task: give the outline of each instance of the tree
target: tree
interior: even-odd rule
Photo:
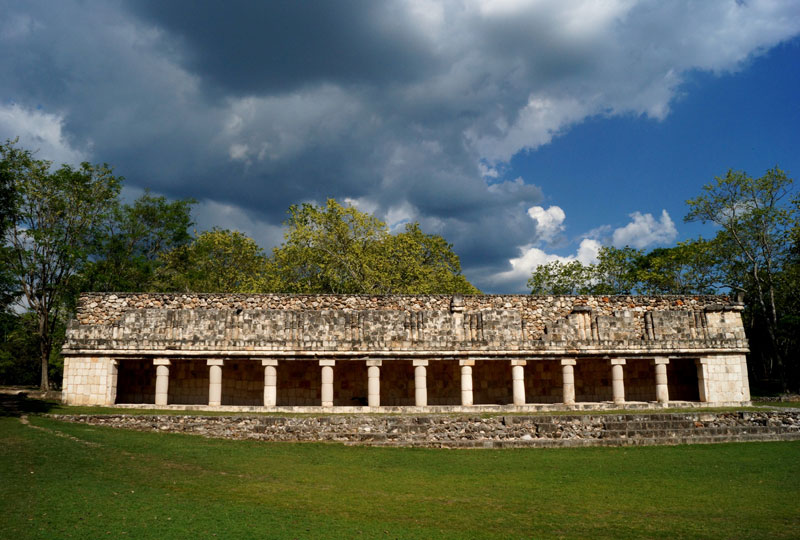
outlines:
[[[288,211],[287,230],[284,236],[284,243],[273,251],[274,268],[281,288],[287,292],[322,293],[363,293],[372,292],[374,280],[369,263],[380,256],[379,246],[386,236],[385,225],[372,215],[363,213],[352,207],[343,207],[333,199],[329,199],[324,207],[305,203],[299,206],[293,204]]]
[[[324,207],[307,204],[290,207],[283,244],[273,250],[271,261],[271,290],[300,293],[358,293],[369,294],[434,293],[473,293],[478,292],[461,274],[459,258],[452,251],[452,246],[439,236],[424,234],[416,223],[408,225],[404,232],[394,235],[390,234],[385,224],[370,214],[361,212],[352,206],[345,207],[330,198]]]
[[[718,256],[715,242],[700,239],[680,242],[675,247],[665,248],[657,248],[640,256],[636,263],[637,289],[639,293],[652,295],[669,294],[712,294],[724,287],[720,282],[717,270]]]
[[[376,260],[375,269],[373,278],[378,289],[386,294],[440,294],[447,293],[476,294],[480,292],[462,275],[459,258],[452,250],[452,246],[442,236],[425,234],[417,223],[406,224],[404,232],[385,236],[379,247],[380,256]]]
[[[0,238],[6,239],[6,232],[12,223],[15,201],[14,178],[13,163],[5,159],[0,159]],[[0,312],[5,311],[17,295],[14,278],[10,263],[11,251],[8,245],[2,244],[0,248]],[[6,146],[12,143],[7,141]]]
[[[40,389],[49,390],[48,365],[53,346],[53,331],[71,280],[88,258],[94,239],[116,204],[120,188],[120,179],[114,176],[108,165],[92,165],[84,162],[78,169],[65,164],[51,173],[51,162],[35,159],[30,151],[16,148],[15,141],[6,141],[0,148],[0,169],[11,178],[15,190],[11,223],[5,233],[4,242],[11,250],[8,262],[27,305],[36,313],[41,369]]]
[[[191,199],[168,201],[165,197],[151,195],[148,190],[130,205],[123,205],[116,208],[102,234],[98,236],[91,261],[84,271],[80,289],[90,291],[146,291],[153,290],[156,271],[161,263],[161,256],[192,241],[189,229],[193,223],[191,219],[191,206],[195,201]]]
[[[598,253],[598,263],[594,266],[593,285],[589,288],[590,294],[599,294],[618,295],[634,293],[640,283],[636,269],[643,252],[628,246],[621,248],[609,246],[603,246]]]
[[[703,194],[686,202],[690,209],[685,221],[712,222],[721,227],[714,240],[723,256],[719,260],[720,271],[726,286],[744,292],[750,308],[751,331],[763,330],[766,335],[764,355],[766,374],[770,376],[783,375],[784,361],[788,354],[787,343],[782,337],[779,309],[779,291],[785,276],[783,272],[791,253],[791,233],[798,220],[797,208],[784,203],[792,191],[793,180],[777,167],[766,171],[762,177],[753,178],[741,171],[729,170],[724,177],[716,177],[713,182],[703,187]],[[786,377],[781,377],[785,385]]]
[[[162,255],[162,266],[157,270],[158,282],[161,289],[179,292],[220,292],[243,293],[261,292],[266,289],[266,281],[267,259],[262,250],[253,240],[240,232],[216,228],[202,233],[190,244],[180,246]]]
[[[536,267],[526,285],[531,288],[531,294],[540,295],[572,295],[589,294],[594,278],[594,265],[585,265],[576,260],[567,262],[555,261]]]
[[[578,261],[556,261],[537,267],[528,282],[532,294],[584,294],[607,295],[636,294],[707,294],[719,287],[716,269],[717,259],[714,243],[701,240],[680,243],[673,248],[658,248],[648,252],[628,247],[620,248],[605,246],[599,250],[597,263],[583,264]]]

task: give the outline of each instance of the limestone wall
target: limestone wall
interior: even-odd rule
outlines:
[[[111,404],[115,403],[117,378],[115,361],[106,357],[66,357],[64,361],[64,373],[62,393],[64,402],[71,405],[100,405]]]
[[[750,400],[749,385],[746,364],[746,357],[742,355],[712,355],[699,360],[698,371],[698,379],[700,380],[701,400],[713,402],[741,402]],[[704,400],[703,391],[706,395]]]

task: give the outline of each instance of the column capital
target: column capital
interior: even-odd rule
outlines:
[[[429,360],[424,360],[414,359],[416,360],[412,360],[412,363],[413,367],[425,367],[429,365]]]
[[[224,359],[208,359],[207,362],[207,366],[223,366],[224,364]]]
[[[512,359],[510,362],[511,366],[525,366],[527,365],[527,361],[525,360]]]
[[[270,366],[275,367],[279,364],[277,359],[262,359],[261,362],[262,366],[265,367]]]
[[[322,367],[331,367],[335,366],[336,361],[332,359],[325,359],[323,360],[319,360],[319,366]]]
[[[463,367],[464,366],[474,366],[475,364],[475,360],[473,359],[461,359],[463,360],[459,360],[459,365]]]
[[[670,359],[667,357],[655,357],[654,359],[653,357],[654,364],[669,364]]]
[[[622,358],[613,358],[609,360],[611,366],[612,365],[626,365],[626,359]]]
[[[154,359],[153,361],[153,365],[158,366],[170,366],[171,364],[171,360],[167,359]]]
[[[576,364],[576,359],[561,359],[560,363],[561,363],[562,366],[570,365],[568,366],[575,366]]]
[[[366,360],[366,366],[369,367],[381,367],[382,365],[382,360],[378,359],[369,359],[371,360]]]

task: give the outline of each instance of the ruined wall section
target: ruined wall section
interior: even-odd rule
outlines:
[[[510,351],[551,349],[615,350],[633,345],[636,350],[680,350],[700,348],[747,349],[740,313],[742,307],[726,297],[627,297],[488,296],[398,296],[155,294],[86,294],[80,298],[77,317],[68,327],[66,350],[103,351],[231,350],[248,351]]]
[[[381,296],[359,295],[303,295],[269,294],[259,295],[221,294],[88,293],[81,296],[76,315],[78,323],[88,325],[104,325],[119,321],[123,314],[132,310],[159,309],[171,310],[278,311],[396,311],[412,313],[427,312],[449,312],[454,296],[450,295],[395,295]],[[547,325],[568,317],[575,311],[585,310],[596,316],[615,317],[628,313],[636,335],[645,335],[645,314],[649,312],[678,311],[697,313],[718,309],[720,313],[736,304],[729,296],[544,296],[522,295],[469,295],[463,297],[464,315],[486,312],[516,312],[520,318],[522,340],[539,340],[543,338]],[[470,329],[479,323],[478,319],[465,316],[463,321],[471,326],[466,335],[474,335]]]

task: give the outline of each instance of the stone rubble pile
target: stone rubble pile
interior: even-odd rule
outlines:
[[[59,420],[143,431],[198,434],[205,437],[230,439],[292,442],[331,442],[383,446],[412,446],[453,448],[609,446],[710,443],[721,442],[787,440],[800,440],[800,410],[720,413],[677,413],[586,415],[514,415],[483,417],[439,415],[392,416],[384,415],[350,415],[286,417],[274,416],[104,415],[52,415]]]

